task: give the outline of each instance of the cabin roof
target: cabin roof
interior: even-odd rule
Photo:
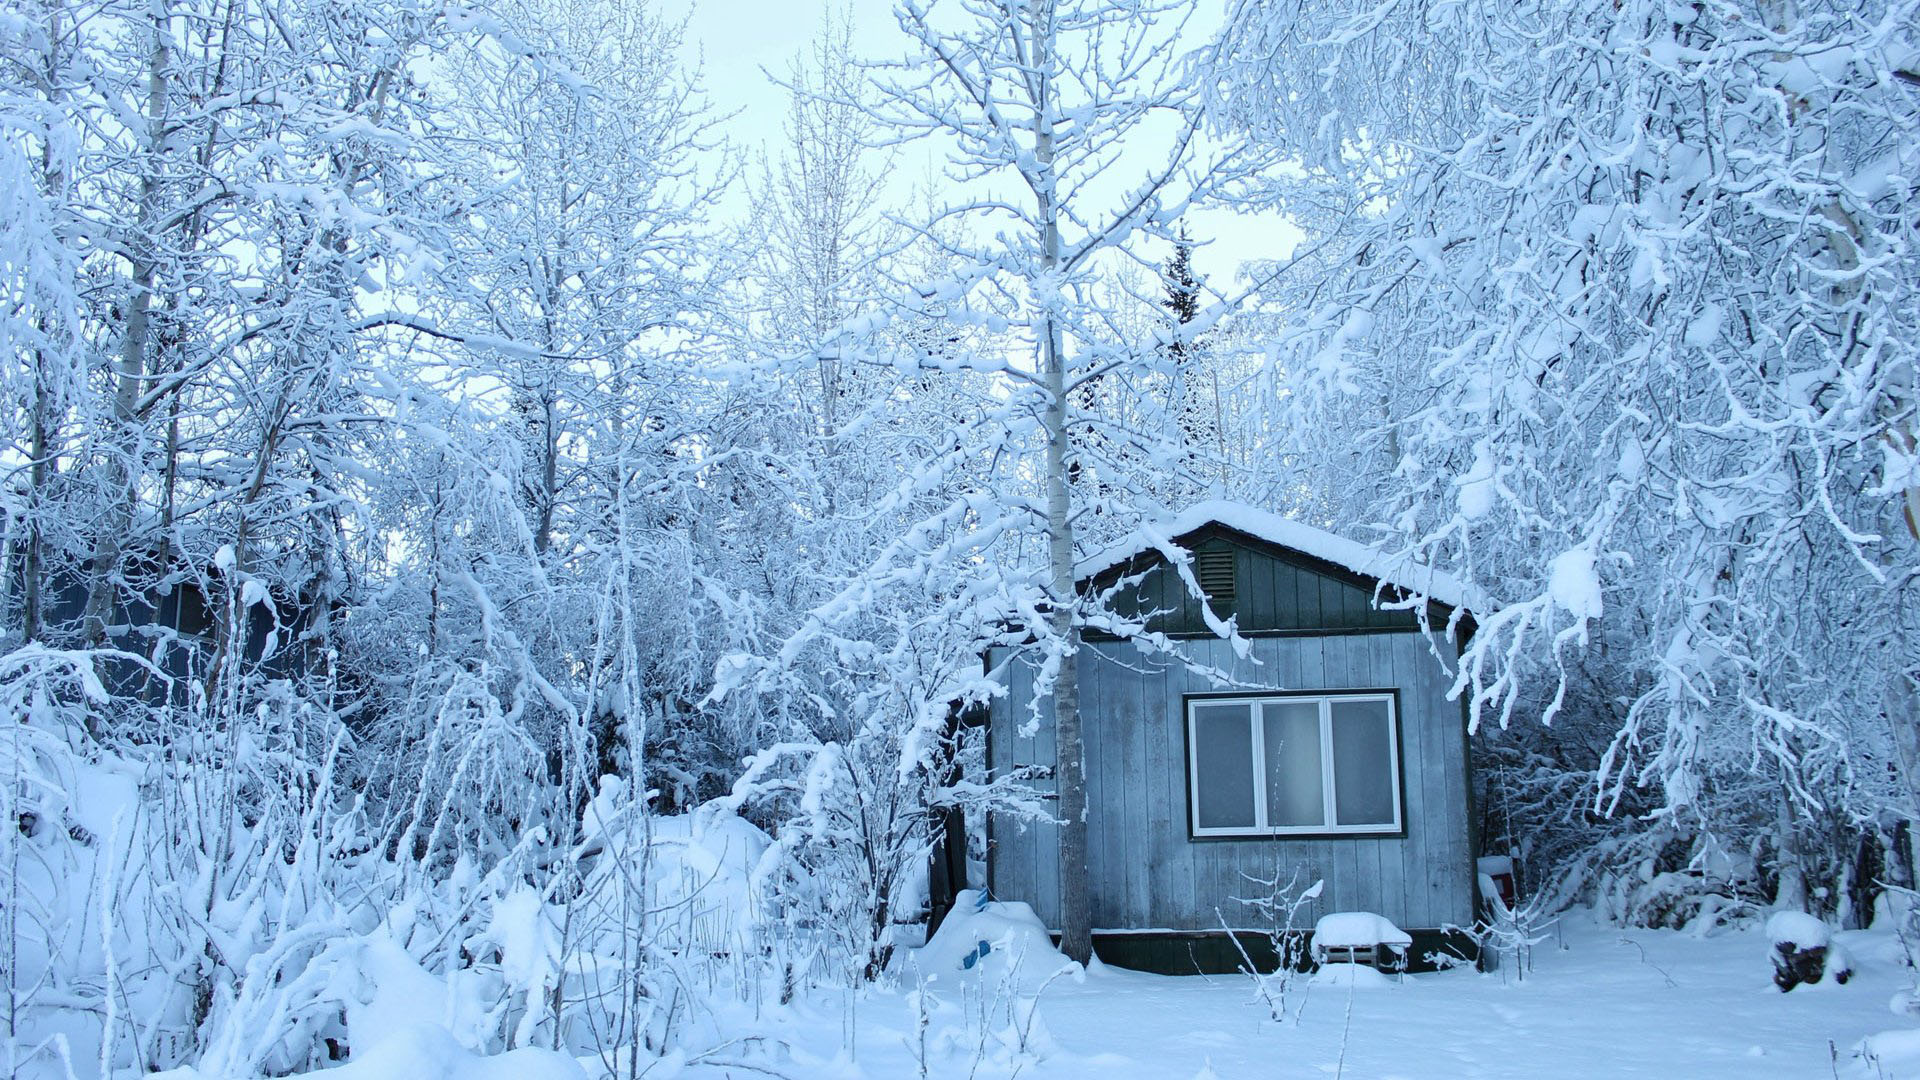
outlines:
[[[1405,590],[1453,608],[1484,614],[1493,608],[1488,598],[1445,572],[1299,522],[1229,500],[1209,500],[1195,504],[1177,515],[1146,523],[1076,564],[1076,579],[1086,580],[1150,552],[1169,559],[1174,548],[1186,549],[1179,541],[1210,526],[1222,526],[1272,545],[1289,549]]]

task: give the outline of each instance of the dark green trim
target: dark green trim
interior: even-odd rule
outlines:
[[[1234,931],[1238,949],[1224,931],[1094,931],[1093,949],[1102,962],[1118,967],[1167,975],[1232,974],[1241,971],[1250,958],[1259,974],[1270,973],[1278,967],[1278,958],[1269,934],[1250,931]],[[1456,955],[1464,965],[1477,965],[1480,950],[1470,937],[1456,929],[1417,929],[1407,931],[1413,942],[1409,950],[1407,972],[1415,974],[1439,970],[1432,958],[1437,954]],[[1302,931],[1301,971],[1311,967],[1311,932]]]
[[[1182,693],[1178,721],[1182,735],[1182,771],[1185,776],[1186,838],[1189,843],[1229,842],[1233,843],[1405,839],[1410,826],[1406,786],[1407,762],[1404,746],[1404,719],[1400,687],[1343,688],[1259,691],[1202,691]],[[1196,835],[1194,817],[1190,708],[1193,700],[1232,699],[1259,700],[1286,697],[1323,698],[1350,695],[1390,696],[1392,701],[1399,825],[1398,830],[1307,832],[1253,832],[1230,835]]]

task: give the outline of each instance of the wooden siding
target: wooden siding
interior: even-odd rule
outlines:
[[[1195,553],[1223,550],[1232,552],[1235,588],[1231,599],[1213,604],[1217,616],[1234,617],[1241,632],[1292,632],[1417,629],[1417,618],[1411,610],[1380,610],[1374,606],[1374,581],[1288,549],[1280,548],[1221,526],[1213,526],[1179,539]],[[1096,577],[1095,586],[1108,586],[1125,573],[1137,573],[1150,564],[1139,583],[1119,588],[1108,602],[1115,611],[1130,618],[1157,611],[1150,628],[1171,635],[1210,635],[1198,603],[1181,579],[1156,553]],[[1436,605],[1429,618],[1444,626],[1447,612]]]
[[[1323,898],[1301,917],[1307,926],[1327,911],[1378,911],[1406,929],[1469,923],[1474,902],[1461,708],[1446,698],[1447,676],[1421,632],[1375,632],[1253,638],[1250,659],[1236,659],[1228,643],[1211,637],[1180,642],[1192,660],[1227,671],[1250,687],[1286,690],[1399,689],[1405,836],[1387,838],[1189,839],[1183,694],[1224,690],[1165,657],[1151,657],[1126,641],[1089,642],[1082,663],[1082,706],[1086,737],[1092,922],[1097,930],[1206,930],[1259,927],[1258,915],[1233,899],[1263,892],[1246,875],[1285,880],[1297,869],[1302,887],[1324,878]],[[1049,926],[1058,926],[1057,828],[997,814],[991,825],[988,883],[998,898],[1027,901]],[[1017,660],[1004,666],[1011,694],[993,706],[989,762],[997,774],[1017,766],[1054,763],[1052,721],[1045,714],[1030,737],[1018,730],[1029,718],[1032,668]],[[1254,590],[1241,590],[1242,602],[1259,602]]]

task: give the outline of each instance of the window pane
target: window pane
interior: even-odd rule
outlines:
[[[1325,825],[1324,812],[1321,735],[1318,703],[1314,701],[1266,703],[1263,708],[1264,735],[1268,766],[1266,777],[1268,824],[1275,827]]]
[[[1364,825],[1393,826],[1396,796],[1392,766],[1392,744],[1388,702],[1384,700],[1338,701],[1331,703],[1336,813],[1341,826]]]
[[[1252,828],[1255,824],[1250,704],[1239,703],[1228,705],[1198,705],[1194,706],[1193,736],[1197,795],[1196,826],[1202,829],[1225,828]]]

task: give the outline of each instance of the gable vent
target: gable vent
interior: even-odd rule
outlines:
[[[1233,601],[1235,592],[1234,553],[1231,549],[1211,549],[1197,552],[1195,558],[1195,571],[1198,582],[1203,592],[1209,600],[1218,605],[1223,605]]]

